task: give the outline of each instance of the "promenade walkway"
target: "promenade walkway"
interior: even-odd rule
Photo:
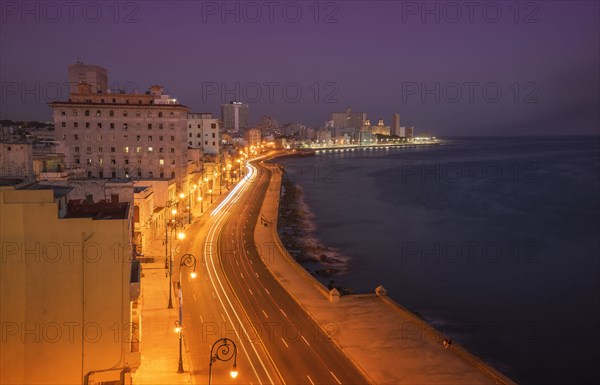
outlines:
[[[266,164],[273,172],[261,213],[268,222],[265,227],[260,215],[257,223],[254,238],[260,249],[269,251],[262,258],[273,274],[298,303],[304,307],[321,328],[361,370],[372,383],[393,385],[402,384],[514,384],[511,380],[477,358],[455,343],[445,348],[443,342],[446,338],[416,316],[393,301],[382,291],[376,294],[342,296],[338,301],[331,301],[329,291],[297,263],[282,246],[277,233],[277,218],[282,173],[277,166]]]

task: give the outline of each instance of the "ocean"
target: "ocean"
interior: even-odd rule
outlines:
[[[392,298],[519,383],[530,384],[600,383],[596,362],[600,357],[599,316],[600,228],[600,137],[481,137],[444,139],[441,144],[379,149],[363,149],[321,152],[307,158],[288,158],[277,161],[287,167],[279,232],[286,246],[305,267],[326,285],[339,288],[348,293],[368,293],[381,284]]]

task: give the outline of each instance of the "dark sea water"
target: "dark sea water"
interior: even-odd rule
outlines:
[[[420,315],[431,324],[518,382],[526,384],[599,383],[600,342],[599,329],[600,139],[596,137],[450,138],[440,145],[374,150],[360,150],[317,154],[313,157],[284,159],[288,177],[300,186],[311,224],[303,235],[335,249],[336,256],[346,261],[341,273],[329,278],[348,286],[358,293],[372,292],[381,283],[395,300]]]

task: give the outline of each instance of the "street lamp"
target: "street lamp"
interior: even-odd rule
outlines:
[[[212,380],[212,364],[218,360],[224,362],[229,361],[233,358],[234,361],[232,369],[230,372],[230,376],[235,379],[238,375],[237,366],[237,347],[234,341],[230,339],[226,338],[221,338],[214,343],[211,348],[211,353],[209,369],[209,379],[208,384],[210,385]],[[216,350],[215,354],[213,352]]]
[[[168,242],[168,225],[170,220],[166,218],[165,219],[165,269],[168,269],[169,250],[168,247],[169,247]],[[170,200],[166,202],[166,206],[167,210],[176,204],[176,201]],[[171,211],[172,217],[176,216],[177,211],[174,207]]]
[[[181,271],[182,267],[193,267],[193,272],[189,275],[193,278],[197,277],[196,276],[196,259],[194,255],[188,253],[181,256],[179,266],[178,296],[179,302],[179,319],[178,323],[179,329],[179,350],[178,373],[183,373],[182,348],[182,337],[183,319],[182,315],[183,309],[183,300],[181,284]]]
[[[173,241],[171,239],[171,242],[169,250],[170,254],[169,261],[169,294],[168,309],[173,309],[172,302],[172,266],[173,262],[172,249],[172,245]],[[173,234],[173,231],[178,229],[183,228],[183,224],[179,221],[171,221],[171,238]],[[182,232],[177,232],[177,238],[181,240],[185,238],[185,234]]]
[[[201,207],[201,213],[203,213],[203,200],[202,196],[199,196],[197,199],[198,202],[199,200]]]

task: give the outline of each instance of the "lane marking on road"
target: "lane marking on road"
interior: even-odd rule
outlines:
[[[251,289],[248,289],[251,295],[253,295],[253,293]]]
[[[286,347],[289,348],[288,344],[286,342],[283,337],[281,339]]]
[[[310,346],[309,342],[306,340],[304,336],[301,336],[302,340],[309,346]]]
[[[280,308],[280,310],[284,315],[287,319],[287,314]]]
[[[214,291],[211,291],[213,298],[216,299],[216,297]]]
[[[202,315],[200,315],[200,319],[201,323],[204,323]]]
[[[221,316],[224,322],[226,322],[226,319],[224,315],[223,314],[222,312],[221,315]]]
[[[262,311],[266,318],[269,318],[267,314],[263,309]]]
[[[194,301],[197,301],[197,299],[194,293],[193,295]]]
[[[230,299],[226,292],[220,277],[219,276],[215,264],[214,256],[210,256],[210,267],[207,271],[212,285],[215,290],[219,286],[223,294],[223,298],[218,293],[218,299],[230,322],[233,324],[233,322],[224,301],[226,301],[240,325],[241,323],[240,318],[232,304]],[[216,220],[209,230],[207,238],[211,242],[217,234],[221,224],[224,220],[225,214],[230,207],[233,206],[241,194],[236,196],[230,193],[230,196],[235,196],[229,204],[229,206]],[[237,329],[234,326],[234,331],[240,342],[241,347],[246,356],[254,374],[260,383],[262,383],[261,379],[253,363],[254,360],[250,359],[246,346]],[[272,379],[254,344],[250,343],[249,346],[253,351],[264,371],[268,379],[269,383],[274,384]],[[250,336],[245,328],[241,326],[241,330],[247,339],[251,341]],[[250,176],[254,173],[253,166],[247,165]],[[210,216],[217,214],[219,210],[215,210]],[[275,368],[279,374],[277,367]],[[235,188],[232,192],[236,190]],[[206,245],[205,250],[206,253]]]
[[[270,295],[270,291],[269,293],[268,289],[265,288],[266,293]],[[258,277],[258,274],[257,275]]]
[[[243,280],[244,276],[243,275],[240,271],[240,275]]]
[[[315,384],[312,379],[311,379],[309,375],[307,375],[308,380],[309,380],[312,385],[316,385]]]
[[[341,382],[335,375],[331,370],[330,372],[337,382],[337,383],[341,385],[342,384]]]

